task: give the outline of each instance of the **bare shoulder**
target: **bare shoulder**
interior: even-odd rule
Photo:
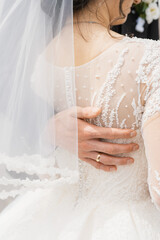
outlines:
[[[49,63],[60,67],[68,66],[72,66],[74,58],[73,53],[72,55],[73,49],[73,38],[72,34],[71,29],[70,27],[65,27],[61,32],[57,33],[57,35],[51,39],[46,48],[43,50],[42,55]]]

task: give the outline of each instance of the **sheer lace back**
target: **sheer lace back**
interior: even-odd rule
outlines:
[[[160,151],[153,146],[149,154],[148,153],[149,143],[148,139],[154,138],[156,135],[143,134],[148,123],[160,109],[160,58],[159,53],[160,47],[160,43],[148,40],[124,38],[125,39],[104,52],[92,61],[88,63],[76,68],[77,100],[78,105],[85,107],[90,105],[102,108],[102,113],[97,118],[92,120],[88,119],[90,123],[103,127],[130,128],[137,130],[137,137],[131,140],[107,141],[123,143],[135,142],[140,145],[140,150],[130,154],[121,154],[118,156],[131,156],[135,159],[135,163],[131,166],[119,167],[118,173],[105,173],[96,170],[82,162],[83,187],[85,185],[84,189],[87,189],[90,196],[91,185],[95,187],[92,188],[92,198],[103,192],[107,199],[116,199],[118,200],[123,199],[130,200],[148,197],[148,188],[147,183],[150,187],[150,192],[154,201],[160,198],[160,177],[159,173],[160,169],[160,163],[156,164],[156,168],[154,162],[158,161],[157,157],[152,156],[152,151]],[[160,145],[160,130],[156,140]],[[152,165],[153,169],[148,174],[146,169],[151,169],[148,165]],[[102,190],[99,183],[103,181],[104,185]],[[108,194],[108,189],[110,189],[110,197]],[[155,191],[159,195],[155,196]],[[152,187],[151,185],[152,178]]]
[[[74,69],[70,68],[60,69],[56,69],[62,73],[61,76],[66,78],[66,86],[69,95],[70,87],[67,83],[68,74],[73,74],[73,69],[75,73],[77,105],[82,107],[89,106],[96,106],[102,108],[102,113],[97,118],[87,121],[93,124],[104,127],[127,128],[137,129],[137,136],[133,139],[106,140],[109,142],[124,143],[137,142],[140,146],[140,150],[127,154],[121,154],[118,156],[132,156],[136,162],[132,165],[118,167],[118,171],[114,173],[107,173],[96,169],[86,163],[79,160],[80,172],[80,192],[85,197],[90,197],[97,200],[103,198],[107,201],[133,200],[146,199],[149,194],[149,189],[153,201],[158,207],[160,204],[160,162],[159,160],[160,150],[159,146],[160,142],[160,66],[160,42],[126,37],[108,49],[91,61]],[[39,79],[34,75],[34,81],[33,88],[36,89],[37,94],[41,95],[40,90],[41,80],[39,72]],[[63,97],[67,97],[62,94],[57,101],[56,110],[60,111],[64,109],[63,102]],[[61,89],[57,88],[56,94],[60,94]],[[57,85],[60,86],[60,79],[57,79]],[[48,100],[48,95],[42,97]],[[68,105],[71,100],[68,96]],[[38,64],[41,65],[42,58]]]

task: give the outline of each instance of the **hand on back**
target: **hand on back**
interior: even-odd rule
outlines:
[[[129,157],[118,157],[115,155],[122,153],[128,153],[133,151],[138,150],[139,146],[135,143],[125,144],[119,144],[106,142],[102,142],[101,139],[126,139],[131,138],[136,136],[136,131],[129,129],[107,128],[100,127],[87,123],[84,119],[94,118],[98,116],[101,112],[101,110],[93,107],[88,107],[84,108],[80,107],[76,107],[76,111],[73,109],[58,113],[55,118],[56,124],[57,139],[58,145],[70,151],[72,151],[75,144],[75,138],[76,118],[75,116],[77,112],[78,130],[78,153],[81,160],[86,162],[98,169],[101,169],[105,171],[113,171],[117,170],[117,166],[121,165],[125,165],[134,163],[134,159]],[[96,157],[100,154],[100,162],[96,161]]]

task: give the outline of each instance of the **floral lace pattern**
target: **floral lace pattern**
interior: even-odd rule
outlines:
[[[46,158],[43,159],[40,155],[36,155],[28,156],[27,155],[16,157],[9,157],[5,155],[0,155],[0,166],[5,166],[5,169],[9,172],[6,172],[6,176],[0,177],[0,184],[2,190],[0,192],[0,199],[4,200],[10,197],[14,198],[18,195],[21,195],[28,191],[33,191],[39,188],[44,189],[48,188],[52,188],[56,184],[63,184],[68,183],[73,184],[78,181],[78,176],[77,171],[73,171],[66,168],[62,169],[54,167],[53,157],[48,159]],[[8,173],[13,172],[19,174],[26,174],[26,177],[20,178],[17,174],[17,179],[11,177],[13,176]],[[5,190],[2,188],[6,186],[10,186],[13,190]],[[16,161],[16,166],[15,164]]]
[[[102,84],[95,84],[95,91],[93,95],[94,101],[91,101],[93,105],[102,108],[102,113],[97,118],[87,121],[98,126],[103,127],[130,128],[137,130],[137,137],[130,142],[134,141],[140,145],[140,150],[137,152],[128,154],[128,156],[135,158],[135,162],[132,166],[118,167],[118,171],[115,173],[104,173],[93,168],[82,162],[80,168],[81,195],[83,198],[98,199],[99,195],[108,203],[114,199],[116,201],[123,200],[127,201],[131,200],[145,199],[149,195],[147,177],[148,173],[146,155],[142,135],[144,124],[155,114],[160,111],[160,66],[157,70],[157,65],[159,65],[160,57],[158,50],[160,50],[160,43],[149,40],[144,40],[135,38],[131,39],[127,38],[126,44],[119,53],[119,57],[112,63],[113,68],[108,72],[106,72],[107,77],[103,79]],[[139,48],[143,53],[138,62],[134,56],[134,48]],[[128,64],[131,57],[131,63],[135,65],[135,73],[129,70],[126,70],[126,64]],[[131,141],[124,139],[126,140],[106,140],[107,142],[128,143]],[[126,71],[132,80],[133,81],[125,81]],[[120,156],[127,156],[127,154],[120,154]],[[92,66],[96,68],[97,62]],[[103,58],[102,65],[105,62]],[[100,185],[103,182],[104,187]],[[108,191],[110,192],[110,196],[108,196]],[[102,74],[98,73],[100,77]],[[97,76],[96,71],[95,74]]]
[[[156,240],[160,239],[160,163],[159,159],[160,153],[159,143],[160,115],[159,101],[160,83],[160,56],[160,42],[135,38],[131,39],[127,38],[125,42],[121,42],[111,49],[107,50],[93,61],[80,67],[76,68],[76,88],[77,105],[83,107],[91,105],[103,108],[100,116],[94,119],[89,119],[85,121],[102,127],[129,128],[136,129],[137,134],[134,138],[122,139],[100,139],[104,142],[124,144],[135,143],[139,144],[139,150],[128,153],[117,154],[117,157],[130,157],[134,158],[134,164],[119,166],[116,172],[104,172],[79,159],[79,174],[68,169],[74,162],[64,149],[57,148],[58,159],[65,160],[65,167],[61,169],[55,169],[54,158],[41,158],[37,155],[23,156],[24,160],[22,164],[19,158],[17,167],[12,164],[12,159],[5,156],[0,157],[0,165],[5,165],[10,172],[14,171],[18,173],[23,171],[29,174],[42,175],[42,179],[31,180],[28,175],[25,179],[10,179],[5,177],[0,179],[0,199],[22,195],[28,191],[35,191],[26,194],[15,201],[10,210],[1,215],[0,222],[1,229],[0,234],[0,239],[20,240],[23,236],[24,240],[33,239],[56,239],[61,240],[76,239],[99,240],[105,239],[110,240],[134,239]],[[35,79],[36,92],[41,91],[40,78]],[[71,86],[68,86],[67,103],[72,106],[72,100],[70,96]],[[62,102],[57,101],[56,111],[63,111]],[[2,185],[7,186],[8,191],[1,190]],[[66,71],[66,84],[70,73]],[[42,96],[50,103],[48,96]],[[59,95],[58,89],[62,87],[57,87],[57,94]],[[47,191],[40,191],[39,187],[43,189]],[[44,174],[48,176],[43,178]]]
[[[105,126],[109,126],[111,127],[114,120],[115,118],[118,126],[119,126],[118,111],[119,106],[125,95],[125,94],[122,95],[116,107],[116,109],[112,109],[112,110],[109,117],[110,121],[108,124],[107,119],[109,108],[109,103],[112,97],[116,94],[116,90],[113,87],[113,85],[117,79],[121,72],[121,69],[124,63],[124,56],[128,51],[127,47],[125,50],[123,50],[119,57],[119,58],[116,65],[114,66],[113,70],[112,70],[109,72],[106,80],[102,86],[98,95],[98,98],[96,102],[96,106],[101,108],[104,104],[104,107],[101,115],[97,117],[96,124],[101,127],[101,123],[102,121]],[[122,126],[122,123],[121,124]]]
[[[118,156],[129,156],[135,158],[135,163],[131,166],[119,166],[117,172],[106,174],[79,160],[79,196],[86,198],[87,197],[96,198],[103,193],[102,197],[108,201],[112,199],[118,200],[120,199],[135,200],[140,198],[144,199],[149,196],[147,178],[147,160],[145,154],[145,149],[142,134],[144,124],[155,114],[160,111],[160,67],[158,67],[160,62],[160,43],[155,41],[139,39],[135,38],[131,39],[126,37],[125,41],[121,42],[113,49],[108,50],[98,57],[90,63],[86,64],[82,67],[75,68],[76,82],[76,88],[77,105],[84,107],[91,105],[102,108],[102,113],[95,119],[88,119],[88,122],[102,127],[131,128],[137,130],[137,138],[133,139],[120,139],[115,141],[106,139],[102,141],[125,144],[135,141],[141,146],[139,151],[128,154],[121,154]],[[23,172],[27,174],[47,175],[50,178],[41,183],[50,186],[50,183],[45,184],[45,181],[55,181],[67,181],[72,183],[77,181],[77,175],[74,171],[70,171],[66,169],[56,169],[54,166],[54,161],[42,160],[35,156],[28,159],[24,156],[28,160],[23,162],[19,161],[17,166],[13,165],[11,159],[7,157],[2,157],[0,161],[0,165],[5,165],[8,171],[14,171],[17,173]],[[67,68],[62,70],[65,72],[67,94],[68,105],[72,106],[73,100],[70,93],[73,89],[68,84],[69,74],[71,74],[70,69]],[[40,83],[40,74],[36,80],[37,75],[34,73],[34,80],[31,84],[33,88],[36,92],[40,91],[44,87]],[[31,188],[39,185],[39,181],[35,180],[32,185],[30,180],[26,177],[26,181],[21,181],[22,193],[27,187]],[[2,178],[1,183],[9,185],[12,181]],[[56,110],[61,110],[62,102],[57,102]],[[51,94],[42,97],[49,102],[53,100],[48,98]],[[16,179],[12,185],[19,186],[20,182]],[[18,192],[11,193],[12,196],[17,195],[19,190],[15,189]],[[40,166],[37,167],[36,157]],[[48,64],[45,69],[50,69]],[[38,71],[38,64],[35,71]],[[109,198],[108,191],[111,193]],[[42,58],[39,63],[42,64]],[[63,178],[56,178],[60,176]],[[57,94],[59,95],[58,89]]]
[[[160,88],[158,88],[149,98],[148,100],[145,109],[146,107],[146,110],[143,115],[142,122],[142,124],[143,122],[142,127],[144,123],[148,121],[147,120],[153,116],[154,116],[155,113],[160,112]]]

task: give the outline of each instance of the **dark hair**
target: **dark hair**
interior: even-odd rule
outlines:
[[[91,0],[73,0],[73,8],[74,12],[77,11],[84,9],[84,7],[86,7]]]
[[[47,17],[50,17],[50,19],[52,22],[53,37],[54,37],[58,34],[59,30],[58,27],[60,26],[57,26],[56,21],[57,20],[60,18],[61,7],[63,6],[64,8],[63,4],[68,5],[67,0],[64,3],[63,0],[56,0],[58,1],[50,0],[41,0],[41,7],[44,12],[45,12]],[[63,25],[64,27],[67,19],[67,16],[70,15],[70,8],[68,7],[64,9],[67,9],[68,13],[66,12],[64,17],[61,20],[62,27]],[[54,12],[54,18],[53,15],[53,10]]]
[[[48,16],[52,16],[53,9],[53,5],[55,8],[56,6],[55,14],[55,18],[51,20],[53,20],[53,31],[54,33],[56,19],[59,17],[60,9],[62,5],[62,1],[64,0],[58,0],[55,6],[55,4],[53,0],[41,0],[41,6],[43,10]],[[73,0],[73,7],[74,13],[77,13],[77,17],[79,12],[80,12],[89,5],[89,3],[94,1],[96,0]],[[113,20],[108,27],[108,30],[112,27],[117,20],[124,19],[125,17],[125,13],[124,15],[122,7],[124,0],[120,0],[119,8],[119,12],[120,16],[116,19]],[[104,0],[104,3],[106,3],[106,7],[108,7],[107,4],[107,0]],[[65,23],[66,19],[63,19],[63,25],[65,25]],[[67,4],[67,1],[64,3]],[[97,13],[98,13],[98,9],[97,8]],[[52,34],[55,35],[57,34]],[[97,15],[98,18],[98,14]],[[67,14],[66,15],[67,17]]]
[[[89,3],[94,1],[96,0],[73,0],[73,7],[74,13],[80,12],[81,11],[86,7],[90,4]],[[126,17],[124,13],[123,12],[122,6],[124,1],[125,0],[120,0],[119,8],[119,12],[120,16],[112,21],[113,22],[110,22],[109,28],[112,27],[117,20],[124,19]],[[104,3],[106,3],[106,7],[108,8],[107,4],[107,0],[104,0]]]

